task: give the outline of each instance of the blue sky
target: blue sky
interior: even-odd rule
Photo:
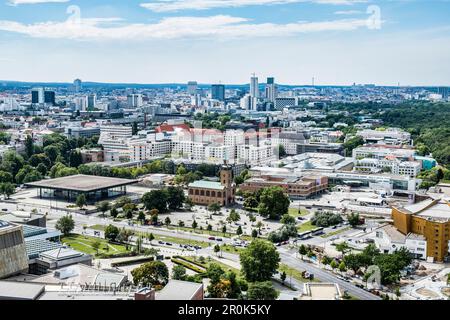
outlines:
[[[309,84],[314,76],[317,84],[333,84],[372,83],[383,85],[450,85],[450,0],[175,0],[0,0],[0,79],[30,81],[71,81],[76,77],[86,81],[154,83],[198,81],[204,83],[247,83],[251,73],[255,72],[261,79],[273,75],[278,83],[291,84]]]

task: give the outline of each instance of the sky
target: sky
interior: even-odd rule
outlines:
[[[183,83],[193,80],[203,83],[243,84],[248,82],[253,72],[264,82],[266,77],[273,76],[279,84],[311,84],[313,76],[317,85],[350,85],[354,83],[385,85],[450,85],[450,0],[0,0],[0,79],[37,82],[72,82],[76,77],[86,81],[117,83]]]

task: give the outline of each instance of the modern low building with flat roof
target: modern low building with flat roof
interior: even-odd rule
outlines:
[[[170,280],[164,288],[160,291],[156,293],[155,300],[204,300],[204,288],[202,283],[198,283],[178,280]]]
[[[99,200],[126,194],[126,186],[137,183],[139,180],[106,177],[77,174],[75,175],[52,179],[48,179],[35,182],[26,183],[26,187],[32,187],[37,188],[37,193],[40,198],[62,198],[71,201],[75,201],[79,194],[84,194],[88,202],[94,202]]]

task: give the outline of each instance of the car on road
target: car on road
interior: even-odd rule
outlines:
[[[221,238],[215,238],[217,239],[215,240],[220,242],[224,240]]]
[[[211,236],[207,238],[209,239],[207,240],[215,240],[215,237]]]
[[[9,210],[6,208],[2,208],[1,210],[6,212],[7,211]]]
[[[158,244],[164,244],[164,242],[162,241],[158,241]]]

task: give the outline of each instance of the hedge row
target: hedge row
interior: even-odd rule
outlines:
[[[143,263],[147,262],[154,261],[154,257],[152,256],[148,257],[143,257],[138,259],[134,259],[126,260],[118,262],[111,263],[111,267],[117,267],[130,265],[139,263]]]
[[[174,256],[174,258],[185,261],[189,263],[202,268],[206,268],[207,267],[203,264],[202,264],[199,262],[189,260],[184,257],[180,256]]]
[[[204,273],[205,271],[204,269],[200,269],[199,267],[190,263],[180,259],[172,258],[171,261],[176,264],[184,266],[186,268],[198,273]]]

